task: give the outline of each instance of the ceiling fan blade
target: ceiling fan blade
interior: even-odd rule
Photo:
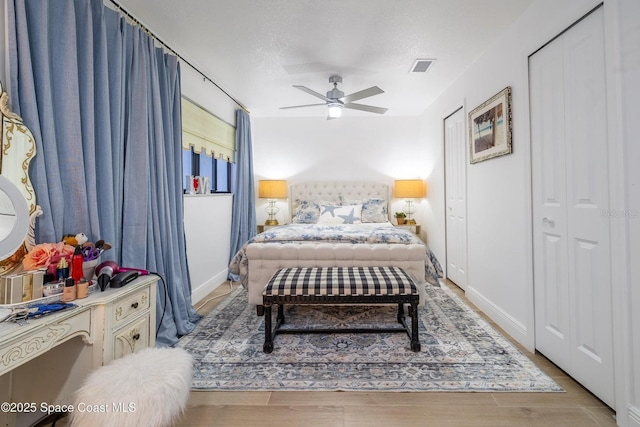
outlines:
[[[318,106],[326,106],[326,103],[321,103],[319,104],[312,104],[300,105],[294,106],[280,107],[280,109],[290,109],[307,107]]]
[[[347,95],[340,99],[346,104],[354,101],[380,94],[385,92],[377,86],[374,86],[367,89]]]
[[[378,107],[367,105],[352,103],[347,103],[343,106],[346,108],[354,109],[369,112],[380,114],[384,114],[384,113],[389,110],[386,108]]]
[[[297,85],[293,85],[293,87],[294,87],[312,95],[325,101],[330,102],[331,100],[324,95],[323,95],[304,86]]]

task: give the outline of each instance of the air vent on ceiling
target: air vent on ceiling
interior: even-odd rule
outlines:
[[[435,63],[435,59],[419,59],[417,60],[416,60],[412,67],[410,72],[415,73],[423,73],[427,71],[432,65],[434,61]]]

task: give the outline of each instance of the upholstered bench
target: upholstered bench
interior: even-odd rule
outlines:
[[[397,267],[296,267],[279,269],[269,281],[263,291],[263,302],[265,313],[265,339],[263,351],[270,354],[273,350],[273,341],[276,334],[319,333],[339,333],[406,332],[410,338],[412,351],[417,352],[421,350],[418,333],[418,313],[419,293],[414,281],[406,271]],[[356,328],[310,329],[280,328],[285,321],[283,305],[322,305],[322,304],[333,305],[338,304],[349,305],[362,304],[366,305],[383,304],[398,304],[397,320],[403,326],[394,328]],[[272,305],[279,305],[275,326],[272,330]],[[411,328],[407,323],[404,312],[404,304],[409,304],[409,313],[411,317]]]

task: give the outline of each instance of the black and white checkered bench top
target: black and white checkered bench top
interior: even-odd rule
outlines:
[[[408,273],[399,267],[296,267],[294,268],[284,268],[277,271],[264,288],[263,295],[268,296],[278,295],[283,296],[361,296],[386,295],[418,295],[418,291],[414,281]]]

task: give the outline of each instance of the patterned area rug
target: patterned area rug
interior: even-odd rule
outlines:
[[[254,307],[248,306],[245,289],[240,288],[235,290],[198,324],[194,331],[177,343],[195,357],[193,389],[205,390],[245,391],[249,390],[378,391],[500,391],[558,392],[564,390],[448,289],[427,285],[427,305],[420,309],[420,332],[421,352],[415,353],[410,350],[408,335],[399,333],[277,335],[275,339],[273,354],[263,354],[264,332],[264,318],[256,316]],[[292,327],[319,327],[336,326],[345,327],[398,326],[396,307],[324,306],[288,306],[285,311],[286,323]]]

